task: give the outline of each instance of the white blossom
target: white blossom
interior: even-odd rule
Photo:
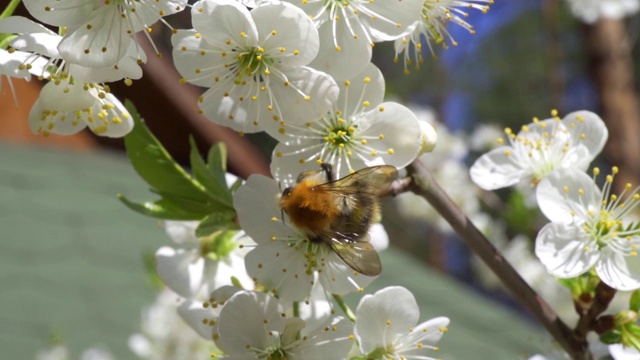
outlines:
[[[435,59],[435,53],[433,49],[433,44],[440,45],[446,49],[449,43],[454,46],[458,45],[446,28],[447,24],[453,23],[467,30],[472,34],[476,33],[473,26],[464,19],[469,15],[464,9],[474,9],[479,10],[485,13],[489,10],[489,6],[480,4],[493,4],[493,0],[423,0],[421,16],[412,26],[412,32],[394,41],[394,46],[396,54],[394,61],[400,62],[399,54],[403,54],[403,62],[405,70],[405,74],[409,74],[408,65],[414,65],[417,70],[423,62],[422,40],[424,38],[431,54]],[[411,51],[413,51],[413,57],[411,57]]]
[[[133,35],[142,30],[149,31],[151,26],[164,16],[176,13],[184,9],[187,4],[187,0],[166,0],[162,1],[148,0],[123,0],[101,1],[71,0],[24,0],[24,4],[30,14],[38,20],[51,25],[68,28],[62,40],[57,48],[63,58],[71,63],[87,67],[97,67],[114,66],[125,56],[134,39]],[[137,45],[139,59],[143,56]]]
[[[174,242],[175,246],[163,246],[156,253],[156,265],[158,275],[167,286],[180,295],[188,299],[207,296],[215,289],[224,285],[231,285],[233,276],[245,287],[252,288],[252,280],[246,273],[244,265],[244,257],[249,247],[253,247],[254,243],[242,230],[232,236],[228,234],[212,235],[207,237],[197,238],[194,232],[200,222],[174,221],[165,221],[164,225],[167,233]]]
[[[493,190],[510,186],[523,182],[535,185],[545,176],[557,169],[564,168],[574,168],[585,171],[595,157],[600,153],[608,137],[608,132],[601,118],[592,112],[584,111],[579,111],[568,114],[562,120],[553,112],[553,118],[540,121],[536,119],[531,123],[522,127],[521,131],[516,136],[510,128],[504,129],[510,145],[502,145],[481,156],[472,166],[470,170],[471,178],[477,185],[486,190]]]
[[[640,258],[637,254],[640,237],[632,225],[627,219],[627,215],[638,205],[640,194],[628,184],[621,195],[609,194],[617,168],[614,168],[614,174],[607,176],[602,190],[595,184],[594,180],[580,170],[568,168],[555,171],[543,179],[538,186],[536,194],[540,209],[551,222],[542,228],[538,234],[536,241],[535,253],[551,274],[561,278],[572,278],[585,273],[593,267],[601,280],[614,289],[625,291],[640,288]],[[596,168],[595,175],[600,172]]]
[[[279,141],[273,152],[271,170],[275,178],[287,185],[293,184],[300,171],[317,170],[320,163],[327,163],[332,165],[338,179],[366,167],[385,164],[401,168],[413,161],[421,147],[421,131],[416,116],[407,108],[395,102],[383,102],[385,88],[382,73],[370,62],[361,73],[352,79],[340,85],[340,95],[334,109],[318,120],[299,125],[289,125],[275,136]]]
[[[449,319],[445,317],[439,317],[417,324],[420,317],[419,308],[415,298],[411,292],[405,288],[397,286],[391,286],[378,291],[374,294],[367,294],[361,299],[356,311],[355,334],[362,354],[367,359],[392,359],[396,360],[407,359],[436,359],[439,348],[435,345],[448,330]]]
[[[216,344],[225,355],[220,357],[235,359],[280,359],[303,360],[344,359],[353,344],[351,336],[353,328],[349,321],[340,317],[331,318],[326,321],[324,326],[309,329],[301,318],[293,317],[284,317],[285,309],[278,299],[263,293],[244,291],[240,291],[231,297],[224,306],[220,314],[218,326],[219,335],[214,337]],[[213,354],[213,358],[219,357]]]
[[[360,0],[344,1],[328,0],[310,0],[306,1],[292,0],[285,0],[298,6],[306,12],[316,25],[320,34],[320,52],[310,66],[326,72],[339,81],[350,79],[364,69],[363,65],[371,62],[372,50],[375,42],[395,40],[411,31],[411,26],[419,17],[423,0],[392,0],[378,1]]]
[[[312,22],[299,8],[287,3],[268,4],[257,7],[250,11],[236,1],[228,0],[201,0],[193,5],[192,14],[193,30],[179,30],[172,38],[175,65],[186,82],[209,88],[200,98],[198,104],[203,114],[210,120],[244,133],[265,131],[273,135],[288,124],[299,124],[319,118],[328,111],[338,95],[337,85],[328,75],[306,66],[317,55],[319,43],[318,33]]]

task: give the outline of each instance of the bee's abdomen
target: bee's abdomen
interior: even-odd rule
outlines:
[[[364,235],[369,229],[372,223],[378,215],[379,211],[379,205],[377,199],[373,197],[360,194],[352,194],[349,198],[345,198],[344,201],[350,202],[350,204],[345,204],[339,208],[341,208],[341,213],[339,216],[339,220],[334,222],[333,227],[335,231],[351,233],[360,235]]]

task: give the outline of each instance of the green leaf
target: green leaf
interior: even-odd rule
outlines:
[[[229,211],[225,212],[215,212],[210,214],[204,218],[196,229],[195,233],[197,237],[206,237],[216,232],[226,230],[237,230],[239,229],[237,225],[234,221],[236,215],[235,211]]]
[[[222,169],[222,176],[224,181],[224,174],[227,170],[227,151],[225,143],[218,143],[210,148],[207,158],[207,165],[212,172],[215,173],[217,169]]]
[[[200,220],[206,216],[201,213],[185,211],[183,208],[177,206],[171,202],[165,199],[161,199],[153,202],[147,202],[139,203],[133,202],[125,198],[122,194],[118,194],[119,200],[129,208],[143,215],[155,218],[162,219],[185,220]]]
[[[136,172],[155,190],[162,193],[175,195],[179,197],[187,198],[203,204],[207,203],[208,198],[201,184],[196,181],[179,165],[175,161],[145,125],[131,102],[127,100],[126,105],[127,109],[132,114],[135,125],[132,131],[124,137],[125,145],[128,156]]]
[[[218,166],[210,164],[206,164],[199,153],[193,137],[190,137],[189,141],[191,146],[190,159],[193,174],[196,179],[205,189],[208,196],[215,202],[229,209],[233,209],[231,193],[227,186],[225,175],[226,170],[222,166]],[[224,144],[220,143],[213,146],[210,151],[210,155],[213,149],[220,147],[224,148]]]
[[[171,203],[176,207],[183,209],[190,213],[196,213],[201,215],[200,219],[205,217],[210,213],[216,211],[222,211],[227,210],[227,208],[219,204],[213,202],[203,203],[200,201],[187,198],[179,196],[174,194],[161,192],[157,192],[163,199]]]

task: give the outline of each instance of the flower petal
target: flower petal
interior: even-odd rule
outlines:
[[[602,119],[595,113],[588,111],[576,111],[565,116],[562,121],[567,127],[572,136],[574,142],[580,144],[586,148],[589,154],[587,158],[591,162],[602,150],[608,138],[608,130]]]
[[[335,27],[335,40],[334,37],[333,22],[329,21],[321,25],[318,30],[320,39],[320,47],[317,57],[311,62],[309,66],[329,74],[337,81],[347,80],[359,74],[371,60],[372,54],[371,46],[366,40],[367,36],[364,34],[359,26],[353,28],[354,34],[348,29],[343,21],[336,22]],[[338,46],[339,50],[335,47]]]
[[[286,320],[280,315],[285,311],[278,300],[264,293],[242,291],[237,293],[228,300],[221,311],[218,325],[220,337],[215,340],[217,346],[228,355],[239,355],[247,353],[248,349],[267,349],[270,345],[279,343],[279,336],[285,328]]]
[[[84,22],[92,13],[95,8],[100,5],[99,2],[82,0],[65,0],[64,3],[58,0],[24,0],[23,3],[31,15],[38,20],[47,24],[57,26],[69,26],[78,25]]]
[[[70,30],[63,38],[63,39],[58,47],[61,57],[72,63],[88,67],[102,67],[115,65],[126,53],[132,40],[128,31],[129,29],[127,23],[122,21],[120,12],[112,6],[103,6],[96,10],[92,17],[87,23]]]
[[[245,264],[248,274],[252,277],[256,279],[257,285],[263,286],[268,290],[272,290],[284,301],[300,301],[308,298],[312,287],[313,279],[313,275],[307,272],[307,264],[304,249],[291,247],[284,241],[273,241],[268,243],[260,244],[245,256]]]
[[[167,286],[178,294],[186,298],[192,298],[198,293],[202,285],[205,265],[205,259],[199,256],[197,250],[176,249],[166,246],[159,249],[156,253],[156,270],[158,275]]]
[[[271,81],[269,86],[273,94],[273,101],[277,103],[283,121],[288,124],[303,124],[316,120],[320,118],[332,109],[339,95],[339,89],[333,78],[326,74],[309,67],[304,66],[300,67],[291,67],[283,65],[282,72],[285,74],[289,84],[281,83],[277,81]],[[275,131],[273,136],[278,136],[281,132]]]
[[[181,244],[184,246],[197,246],[199,242],[195,235],[195,231],[200,222],[196,221],[181,221],[165,220],[163,223],[166,234],[171,238],[171,240],[177,244]]]
[[[215,321],[219,317],[219,313],[222,309],[221,305],[215,308],[210,306],[204,307],[202,301],[186,300],[177,309],[178,315],[194,330],[203,338],[210,341],[213,337],[214,332],[217,331],[217,326],[215,326]],[[214,320],[213,322],[208,320]]]
[[[249,177],[246,183],[235,192],[234,197],[234,208],[236,209],[241,228],[258,244],[272,242],[272,238],[286,238],[291,234],[291,230],[282,222],[282,212],[279,207],[278,202],[278,198],[281,191],[274,180],[260,175],[254,175]]]
[[[405,288],[397,286],[391,286],[378,291],[372,295],[365,295],[361,300],[356,310],[355,335],[359,342],[361,351],[365,354],[367,354],[379,347],[384,348],[392,346],[396,337],[410,328],[416,325],[419,318],[419,310],[418,305],[412,293]]]
[[[611,287],[620,291],[631,291],[640,288],[640,258],[637,256],[624,256],[613,251],[608,247],[601,248],[601,258],[595,266],[596,272],[602,281]]]
[[[419,20],[422,13],[423,0],[388,0],[384,1],[369,1],[364,6],[374,13],[382,15],[377,17],[367,17],[366,20],[373,38],[377,41],[393,41],[411,32],[413,23]]]
[[[494,190],[514,185],[525,179],[530,174],[526,171],[514,160],[512,156],[506,155],[511,153],[513,149],[509,146],[500,146],[481,156],[470,168],[470,175],[474,183],[485,190]]]
[[[358,121],[358,131],[361,138],[368,139],[369,152],[360,154],[368,167],[380,163],[377,159],[381,157],[381,163],[403,168],[415,159],[421,147],[421,132],[417,117],[407,108],[399,103],[391,102],[386,102],[377,106],[369,112],[362,115],[368,119]]]
[[[586,219],[589,211],[600,211],[602,193],[591,177],[579,170],[570,168],[556,170],[541,180],[536,190],[536,198],[540,209],[549,220],[556,222],[570,223],[577,220]]]
[[[104,92],[94,88],[90,90],[95,97],[96,103],[93,105],[92,112],[87,115],[86,121],[91,130],[97,135],[114,138],[123,137],[132,130],[134,125],[132,117],[128,111],[124,106],[113,94]]]
[[[378,67],[369,62],[360,73],[350,78],[348,82],[339,83],[340,93],[337,104],[344,115],[351,116],[361,111],[364,102],[374,105],[380,104],[384,101],[385,87],[385,81],[382,73]]]
[[[292,359],[309,360],[342,359],[348,358],[347,354],[355,342],[349,337],[353,331],[353,327],[350,321],[344,318],[337,317],[325,322],[325,326],[319,328],[312,333],[305,335],[300,344],[287,353]]]
[[[276,3],[260,6],[252,10],[251,14],[260,37],[260,44],[270,56],[283,64],[294,66],[303,66],[309,64],[317,55],[319,48],[319,38],[317,29],[311,20],[300,8],[288,3]],[[295,50],[297,55],[292,55]]]
[[[591,244],[587,235],[580,228],[562,223],[549,223],[540,230],[536,239],[535,250],[536,255],[550,273],[554,276],[561,278],[570,278],[578,276],[588,271],[598,260],[600,256],[600,252],[596,244]]]
[[[258,41],[258,33],[254,22],[247,8],[242,5],[237,1],[229,0],[220,0],[214,1],[202,0],[195,3],[192,7],[192,22],[194,30],[201,34],[205,41],[214,46],[225,44],[231,39],[233,46],[250,47],[255,46]]]

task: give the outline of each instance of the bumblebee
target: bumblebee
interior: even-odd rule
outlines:
[[[380,275],[381,265],[379,256],[369,241],[368,231],[372,223],[379,215],[379,196],[386,192],[399,173],[394,166],[384,165],[365,168],[336,181],[330,164],[321,164],[321,171],[307,171],[300,174],[295,185],[284,189],[280,198],[280,205],[283,211],[287,213],[292,224],[305,233],[311,242],[327,244],[351,269],[368,276]]]

